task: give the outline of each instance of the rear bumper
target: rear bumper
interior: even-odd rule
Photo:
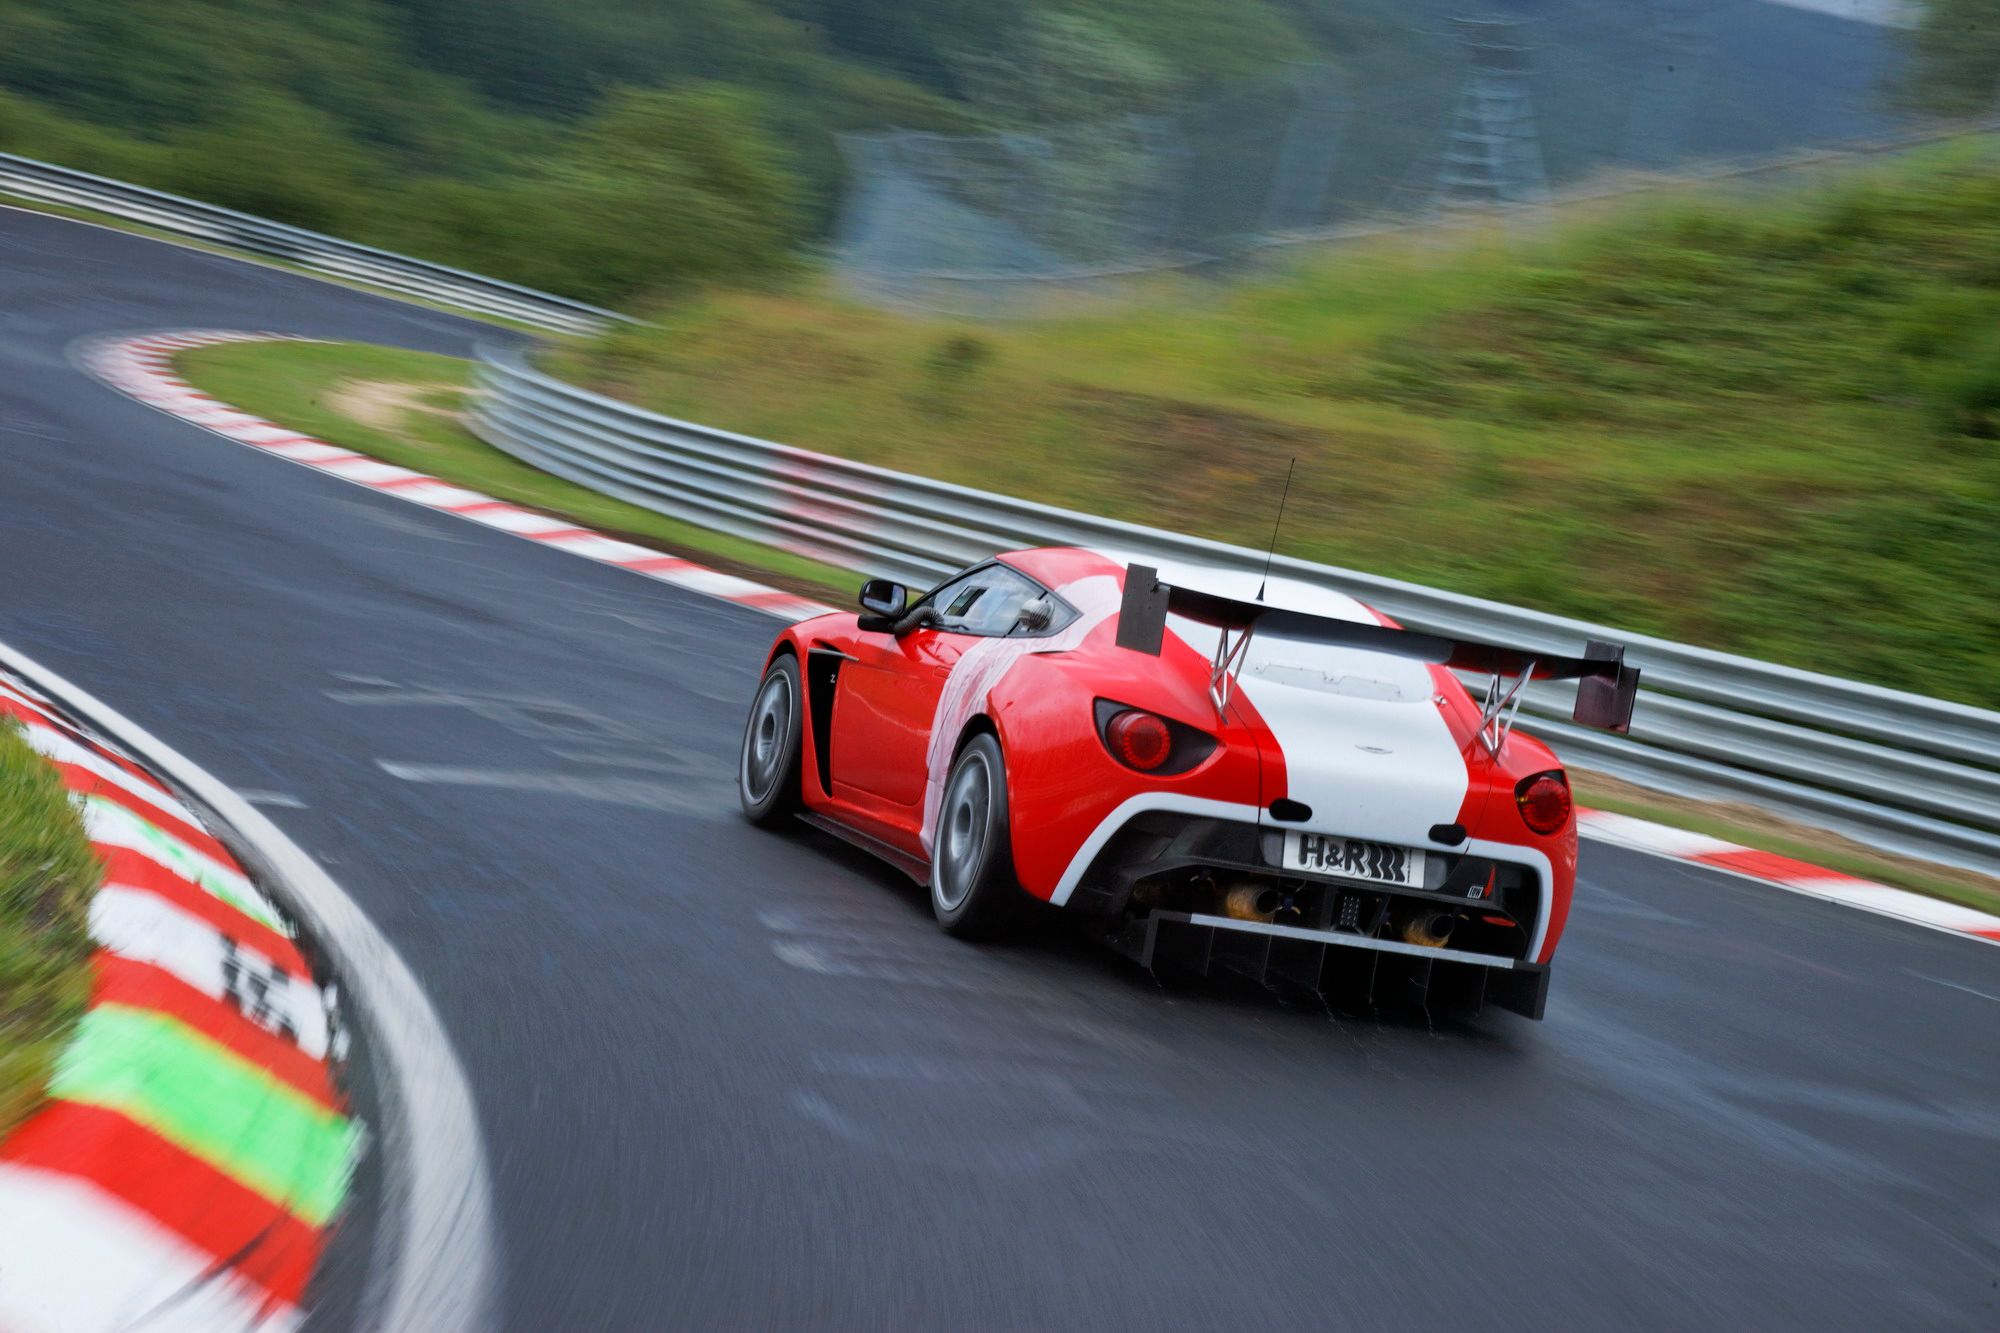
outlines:
[[[1544,1015],[1550,974],[1548,966],[1495,955],[1424,946],[1346,933],[1176,911],[1156,910],[1142,918],[1127,921],[1112,940],[1115,947],[1155,973],[1205,976],[1218,969],[1243,975],[1275,989],[1310,993],[1337,1003],[1369,1008],[1412,1003],[1428,1011],[1443,1008],[1476,1010],[1489,1003],[1538,1021]]]
[[[1267,822],[1259,807],[1185,798],[1176,793],[1147,793],[1124,802],[1106,816],[1075,853],[1050,899],[1055,905],[1113,918],[1126,914],[1133,891],[1142,881],[1183,868],[1207,867],[1213,871],[1356,888],[1416,901],[1438,901],[1433,892],[1283,870],[1263,849],[1264,836],[1287,830]],[[1519,894],[1499,885],[1499,902],[1527,934],[1525,944],[1506,951],[1524,958],[1543,958],[1559,894],[1565,913],[1569,884],[1556,882],[1556,868],[1540,849],[1522,844],[1473,838],[1453,848],[1424,846],[1423,850],[1449,869],[1468,858],[1487,862],[1521,883]],[[1327,925],[1331,917],[1297,924]],[[1166,906],[1185,907],[1190,904],[1170,902]]]

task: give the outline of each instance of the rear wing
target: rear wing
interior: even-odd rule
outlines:
[[[1220,629],[1210,691],[1219,710],[1226,704],[1229,679],[1243,658],[1253,631],[1291,640],[1376,652],[1491,676],[1483,709],[1483,732],[1495,752],[1511,727],[1522,687],[1530,680],[1578,680],[1574,719],[1578,724],[1622,734],[1630,731],[1640,669],[1623,664],[1624,645],[1589,639],[1581,656],[1561,656],[1532,649],[1438,635],[1308,613],[1161,583],[1156,568],[1134,564],[1127,568],[1116,640],[1117,646],[1156,656],[1161,652],[1169,613]]]

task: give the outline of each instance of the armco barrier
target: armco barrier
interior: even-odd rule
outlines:
[[[342,279],[368,284],[450,307],[504,317],[539,328],[572,333],[592,332],[626,317],[584,303],[158,191],[27,158],[0,153],[0,193],[89,209],[220,246],[288,262]]]
[[[1630,738],[1585,730],[1568,723],[1572,687],[1537,685],[1522,708],[1567,759],[1662,791],[1755,803],[1893,849],[2000,875],[2000,714],[1366,574],[1279,556],[1273,571],[1360,597],[1411,627],[1573,652],[1589,637],[1621,641],[1645,678]],[[997,550],[1064,543],[1235,569],[1261,569],[1265,553],[960,487],[668,418],[559,382],[508,350],[486,349],[480,357],[481,401],[474,428],[494,446],[544,470],[667,515],[851,569],[922,585]]]

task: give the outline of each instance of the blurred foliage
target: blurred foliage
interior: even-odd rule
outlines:
[[[1155,0],[616,0],[158,0],[142,8],[113,0],[11,0],[0,8],[0,147],[603,302],[692,280],[765,274],[830,224],[841,171],[836,132],[889,125],[953,132],[1084,112],[1093,117],[1154,108],[1168,91],[1239,75],[1308,50],[1275,0]]]
[[[0,1139],[35,1106],[64,1039],[84,1008],[90,987],[88,909],[102,874],[79,816],[52,765],[28,747],[10,718],[0,720]]]
[[[661,312],[659,327],[620,330],[557,361],[565,374],[672,414],[960,482],[1253,545],[1262,543],[1288,458],[1301,458],[1281,545],[1285,552],[1977,704],[2000,701],[2000,168],[1989,152],[1932,154],[1808,191],[1724,199],[1696,194],[1603,209],[1533,237],[1469,233],[1453,246],[1433,234],[1330,253],[1283,274],[1220,292],[1170,282],[1140,309],[980,330],[977,357],[954,350],[955,325],[854,309],[816,295],[714,295]]]
[[[683,80],[671,91],[638,91],[617,81],[632,70],[597,58],[617,47],[612,29],[581,24],[582,14],[644,16],[645,6],[398,5],[376,0],[327,0],[307,8],[272,0],[165,0],[142,11],[103,0],[23,0],[0,10],[0,147],[606,303],[691,280],[756,275],[782,265],[807,233],[801,172],[779,147],[783,127],[754,92]],[[479,78],[498,78],[510,57],[566,80],[560,97],[517,85],[501,100],[481,95]],[[860,116],[897,102],[862,77],[847,81]],[[478,41],[456,42],[475,10],[492,18]],[[533,25],[554,15],[577,26],[573,41]],[[748,20],[729,29],[750,40]]]
[[[957,57],[965,90],[1005,128],[1029,132],[1048,126],[1094,127],[1117,115],[1160,113],[1171,109],[1183,90],[1181,76],[1149,48],[1086,16],[1063,13],[1038,13],[1027,17],[1008,42],[985,50],[964,52]]]
[[[1920,0],[1921,10],[1914,40],[1916,63],[1907,81],[1908,99],[1924,109],[1954,115],[1991,114],[2000,103],[2000,0]]]
[[[1987,334],[2000,320],[2000,173],[1952,168],[1924,176],[1921,189],[1860,183],[1797,208],[1748,209],[1695,200],[1607,232],[1583,236],[1546,262],[1512,272],[1477,310],[1403,333],[1334,389],[1389,398],[1421,410],[1461,412],[1491,420],[1546,418],[1668,429],[1692,415],[1798,398],[1868,402],[1920,398],[1947,415],[1978,403],[1957,398],[1976,391],[1976,371],[1993,347]]]
[[[230,124],[201,125],[180,131],[169,141],[163,159],[171,190],[269,219],[322,231],[339,229],[359,202],[369,196],[378,167],[377,157],[343,134],[336,121],[288,97],[256,90],[240,94],[234,106],[241,118]]]
[[[675,91],[620,91],[578,127],[565,153],[539,164],[534,174],[485,185],[434,179],[415,183],[390,202],[394,210],[372,220],[369,233],[389,246],[600,302],[615,302],[637,291],[696,281],[771,273],[788,265],[802,233],[796,177],[764,126],[758,102],[738,90],[695,84]]]
[[[603,301],[700,278],[744,278],[768,271],[770,225],[758,225],[737,250],[690,232],[733,228],[765,194],[726,200],[718,177],[670,209],[661,183],[706,168],[664,161],[626,191],[609,186],[600,124],[642,93],[688,93],[710,133],[736,136],[762,192],[783,172],[782,240],[793,250],[830,232],[844,170],[837,133],[890,127],[958,133],[999,129],[1046,138],[1063,196],[1119,198],[1143,188],[1145,117],[1299,61],[1337,62],[1358,94],[1378,93],[1351,172],[1391,175],[1431,137],[1461,68],[1443,16],[1456,11],[1447,0],[674,0],[153,0],[9,0],[0,7],[0,146]],[[1992,103],[1997,0],[1930,0],[1914,41],[1922,72],[1905,90],[1931,110],[1974,111]],[[1604,0],[1548,60],[1544,116],[1567,124],[1606,116],[1604,96],[1579,97],[1649,24],[1646,0]],[[587,238],[563,210],[582,201],[632,218],[621,237]],[[1106,237],[1058,236],[1065,250],[1091,258]],[[1767,40],[1805,40],[1780,24]]]

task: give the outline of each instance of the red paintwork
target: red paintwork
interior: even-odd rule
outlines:
[[[922,801],[930,730],[947,674],[965,647],[963,637],[924,629],[899,638],[885,633],[856,633],[840,645],[856,659],[843,667],[837,706],[832,721],[833,748],[843,759],[834,772],[834,797],[848,801],[878,802],[892,810]]]
[[[946,755],[975,727],[995,730],[1005,756],[1015,869],[1025,891],[1049,899],[1081,847],[1105,819],[1129,798],[1156,791],[1262,808],[1287,793],[1284,750],[1242,689],[1234,692],[1220,722],[1208,697],[1209,659],[1170,633],[1160,658],[1117,649],[1115,609],[1068,651],[1029,653],[1010,665]],[[821,739],[807,720],[801,758],[806,806],[926,863],[923,824],[930,733],[950,669],[978,638],[922,629],[903,637],[860,630],[852,613],[832,613],[791,625],[778,635],[770,656],[828,647],[846,654],[832,716],[833,789],[822,792],[816,773]],[[1554,835],[1537,836],[1523,822],[1514,801],[1515,785],[1530,775],[1562,768],[1547,745],[1516,731],[1496,761],[1477,740],[1479,708],[1450,671],[1435,665],[1431,671],[1438,706],[1466,767],[1466,794],[1456,817],[1474,839],[1535,849],[1551,868],[1549,916],[1537,962],[1551,959],[1566,923],[1575,876],[1577,840],[1574,819]],[[1215,753],[1188,772],[1167,776],[1141,774],[1109,755],[1094,729],[1093,702],[1100,697],[1139,707],[1217,736]],[[1091,551],[1057,548],[1003,554],[1000,560],[1058,591],[1095,575],[1122,587],[1124,567]]]

